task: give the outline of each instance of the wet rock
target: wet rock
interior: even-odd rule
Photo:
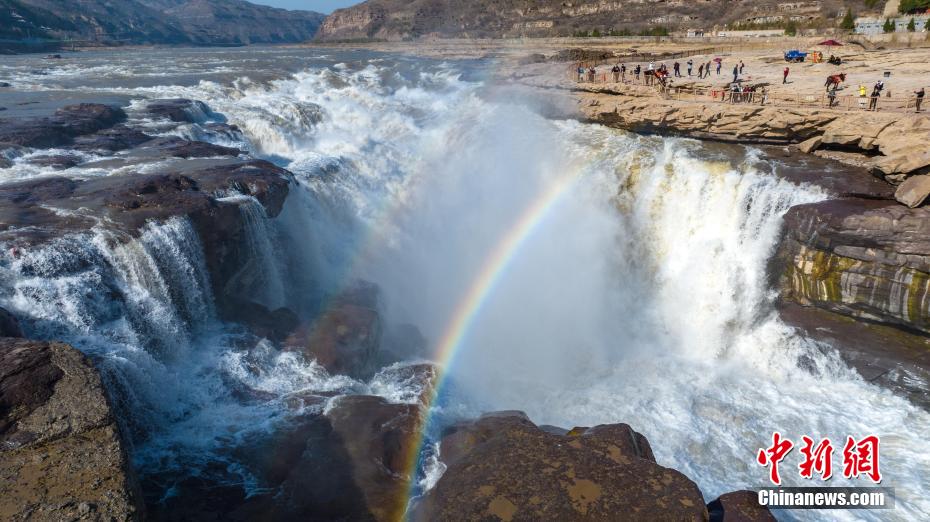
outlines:
[[[389,396],[396,402],[417,402],[425,406],[429,405],[432,401],[441,372],[438,366],[432,363],[397,363],[380,370],[372,379],[369,386],[382,396]]]
[[[168,99],[154,100],[147,105],[146,110],[154,116],[164,118],[179,123],[194,123],[205,120],[211,111],[207,105],[201,101],[179,98],[177,99]]]
[[[129,128],[123,125],[118,126],[75,139],[74,146],[75,149],[85,151],[102,151],[115,152],[130,149],[136,147],[153,139],[153,137],[145,134],[137,130]]]
[[[889,389],[917,405],[930,409],[930,392],[923,383],[930,382],[930,337],[869,321],[863,321],[816,307],[804,306],[782,300],[777,304],[781,320],[796,329],[797,334],[834,348],[842,359],[866,380]]]
[[[19,322],[15,315],[3,308],[0,308],[0,337],[5,337],[22,338],[24,335]]]
[[[0,517],[4,520],[69,520],[91,515],[101,520],[134,520],[142,517],[139,491],[100,379],[90,363],[81,353],[65,344],[5,338],[0,340]]]
[[[775,518],[767,507],[759,505],[757,492],[744,490],[724,494],[707,505],[711,522],[776,522]]]
[[[314,359],[331,373],[362,377],[371,375],[381,341],[382,329],[381,317],[377,309],[378,303],[378,288],[370,283],[359,283],[332,298],[326,307],[311,325],[301,327],[285,341],[286,349],[299,351],[309,358]]]
[[[636,514],[635,518],[643,520],[706,520],[707,513],[703,498],[696,484],[679,472],[657,465],[647,440],[624,423],[572,430],[566,436],[542,430],[519,412],[504,412],[485,416],[475,421],[453,426],[441,440],[441,457],[448,467],[443,476],[415,509],[414,520],[616,520],[619,514]]]
[[[81,163],[82,159],[78,156],[64,154],[60,155],[39,156],[29,159],[30,164],[43,167],[52,168],[58,170],[62,170],[74,167]]]
[[[138,234],[149,220],[163,221],[175,216],[189,216],[201,233],[205,248],[227,251],[231,246],[219,244],[242,231],[244,225],[237,203],[219,201],[216,196],[234,190],[252,196],[263,205],[269,217],[277,215],[287,195],[291,174],[267,162],[255,160],[224,164],[178,173],[142,175],[138,174],[118,175],[83,180],[49,177],[0,185],[0,240],[11,240],[20,245],[41,243],[70,232],[86,231],[98,224],[133,236]],[[73,212],[53,212],[51,208]]]
[[[286,308],[279,308],[273,311],[262,305],[251,301],[237,303],[232,308],[236,315],[232,318],[245,324],[256,336],[261,337],[277,342],[281,342],[291,334],[299,325],[300,319],[295,313]]]
[[[895,199],[899,202],[911,208],[915,208],[921,206],[930,194],[930,175],[920,175],[907,178],[897,189],[895,193]]]
[[[155,139],[146,145],[146,149],[152,149],[157,152],[159,156],[183,158],[187,159],[192,158],[223,157],[221,156],[235,157],[242,153],[239,149],[221,146],[199,141],[191,141],[174,137]]]
[[[0,88],[6,88],[11,87],[11,84],[7,82],[0,82]]]
[[[413,405],[388,403],[384,398],[370,396],[347,396],[334,399],[325,415],[307,415],[290,419],[271,434],[261,436],[242,449],[242,459],[254,475],[273,492],[246,498],[240,491],[239,498],[223,493],[221,499],[210,493],[215,484],[186,482],[181,494],[168,501],[167,510],[175,520],[199,519],[196,514],[206,514],[218,520],[332,520],[391,521],[401,520],[406,505],[411,460],[415,451],[422,419],[420,409]]]
[[[911,209],[892,201],[848,198],[795,206],[785,215],[785,235],[780,244],[777,256],[783,297],[799,304],[816,306],[855,318],[888,323],[930,334],[930,210],[926,207]]]
[[[124,120],[127,116],[122,109],[106,105],[82,103],[61,108],[51,117],[27,119],[0,119],[0,143],[4,142],[16,145],[38,148],[54,147],[70,144],[74,138],[92,133],[111,127]]]

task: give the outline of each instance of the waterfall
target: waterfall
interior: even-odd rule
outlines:
[[[238,72],[191,83],[189,70],[174,70],[176,60],[155,50],[144,55],[107,55],[101,67],[116,61],[127,76],[52,78],[17,70],[22,82],[36,90],[74,88],[89,96],[127,96],[137,99],[185,97],[205,101],[214,113],[198,115],[198,123],[168,129],[144,116],[145,100],[135,102],[129,124],[158,134],[197,137],[236,146],[291,170],[298,180],[278,217],[270,219],[255,198],[233,193],[218,196],[239,203],[243,225],[241,265],[232,279],[236,290],[272,309],[283,305],[310,321],[325,299],[358,277],[375,282],[383,291],[387,324],[415,324],[434,345],[448,328],[461,301],[481,278],[481,269],[552,186],[571,179],[510,252],[447,366],[450,384],[442,404],[450,418],[498,409],[524,409],[536,423],[566,426],[625,422],[648,437],[660,464],[679,469],[698,483],[708,500],[723,492],[764,485],[765,472],[753,460],[775,429],[791,438],[881,435],[886,481],[898,494],[896,511],[851,512],[862,518],[918,519],[930,511],[930,461],[923,450],[930,414],[865,381],[843,363],[833,348],[808,342],[778,319],[766,270],[788,207],[828,197],[821,190],[780,180],[777,161],[754,149],[671,138],[639,136],[579,122],[547,120],[520,92],[502,97],[483,81],[483,66],[336,51],[293,58],[293,50],[261,50],[271,73],[253,80],[240,76],[256,69],[251,52],[210,61],[213,68]],[[325,394],[374,393],[396,402],[415,401],[419,391],[382,375],[366,383],[328,374],[321,366],[217,318],[223,295],[213,296],[202,245],[186,218],[146,226],[136,239],[104,230],[59,238],[41,247],[5,252],[0,259],[0,305],[16,313],[30,337],[67,341],[91,356],[105,378],[119,418],[132,436],[134,462],[143,477],[207,476],[218,469],[246,488],[260,487],[234,455],[256,432],[267,433],[293,415],[286,398],[304,392]],[[0,179],[41,175],[95,176],[112,174],[104,169],[78,166],[63,173],[29,164],[18,154]],[[133,81],[133,70],[151,70],[153,56],[160,57],[158,80]],[[422,487],[429,488],[444,467],[432,454]],[[221,118],[237,128],[206,129],[203,116]],[[300,71],[282,78],[276,66]],[[787,485],[807,485],[788,473]]]

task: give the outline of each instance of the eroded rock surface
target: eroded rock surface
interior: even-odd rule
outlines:
[[[99,376],[81,353],[65,344],[5,338],[0,340],[0,520],[142,520],[141,497]]]
[[[645,438],[624,424],[598,426],[593,428],[577,428],[564,435],[542,430],[520,412],[503,412],[484,416],[476,421],[454,426],[441,440],[441,457],[449,468],[416,509],[415,520],[496,520],[519,521],[554,520],[617,520],[619,513],[641,520],[706,520],[708,516],[702,495],[697,486],[681,473],[658,465]]]

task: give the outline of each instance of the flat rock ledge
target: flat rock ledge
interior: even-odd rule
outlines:
[[[62,343],[3,338],[0,342],[0,519],[14,521],[104,520],[126,521],[142,519],[141,495],[100,378],[88,359],[74,348]]]
[[[715,140],[745,143],[780,144],[798,144],[801,151],[811,154],[821,148],[858,153],[859,163],[894,184],[899,184],[909,176],[930,171],[930,149],[925,145],[930,139],[930,117],[876,112],[844,112],[817,108],[769,106],[680,101],[637,89],[621,87],[617,90],[595,89],[577,91],[577,97],[581,113],[591,121],[639,132],[661,132]]]

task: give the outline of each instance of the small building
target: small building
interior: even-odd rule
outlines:
[[[688,29],[686,37],[691,38],[699,38],[704,37],[704,30],[702,29]]]
[[[756,30],[737,30],[719,31],[717,34],[718,37],[738,38],[755,37],[763,38],[766,37],[779,37],[784,35],[784,29],[760,29]]]
[[[915,23],[917,32],[925,31],[927,20],[930,19],[930,14],[921,14],[923,15],[901,16],[890,18],[860,17],[855,20],[855,34],[870,35],[883,34],[885,21],[890,19],[895,25],[895,32],[907,32],[907,27],[912,17]]]

